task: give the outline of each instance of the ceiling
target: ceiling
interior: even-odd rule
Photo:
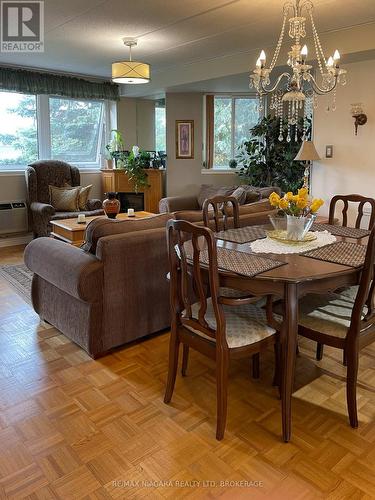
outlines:
[[[135,36],[139,44],[133,51],[133,57],[150,63],[154,75],[170,70],[221,57],[246,52],[250,48],[255,49],[276,44],[281,22],[283,0],[91,0],[45,0],[45,53],[11,54],[0,53],[0,63],[60,71],[106,78],[110,78],[111,62],[127,58],[127,52],[120,39],[125,36]],[[314,0],[317,31],[324,32],[375,22],[375,0]]]

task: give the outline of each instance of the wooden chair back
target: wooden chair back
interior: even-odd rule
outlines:
[[[357,294],[355,300],[351,318],[351,325],[348,334],[348,339],[355,340],[355,337],[360,333],[364,331],[372,332],[375,328],[375,322],[374,305],[373,307],[375,285],[374,278],[375,252],[375,226],[370,233],[366,253],[364,266],[362,271]],[[362,319],[364,306],[367,306],[367,315]]]
[[[360,228],[361,222],[364,215],[364,208],[366,204],[369,204],[371,208],[371,213],[368,226],[368,230],[372,230],[375,220],[375,199],[355,194],[348,195],[337,195],[333,197],[330,203],[329,214],[329,224],[334,224],[335,217],[336,205],[339,202],[343,202],[344,206],[342,212],[342,226],[348,226],[348,213],[349,203],[358,203],[358,213],[355,224],[355,228]]]
[[[222,306],[219,302],[219,282],[216,243],[213,233],[209,228],[198,226],[182,220],[169,220],[167,225],[168,250],[170,270],[170,291],[171,307],[174,319],[178,324],[190,327],[203,333],[209,337],[215,338],[219,345],[224,342],[225,332],[225,318]],[[209,326],[205,318],[207,307],[208,296],[210,296],[215,317],[216,325],[215,330]],[[200,259],[203,251],[207,257],[208,277],[209,290],[208,291],[203,276]],[[193,299],[198,305],[198,314],[193,317],[192,304]],[[189,255],[187,255],[184,243],[190,240]]]
[[[233,217],[233,228],[240,228],[239,215],[239,205],[238,201],[235,197],[227,196],[216,196],[211,198],[206,199],[203,204],[203,219],[205,227],[210,227],[212,219],[210,217],[213,211],[215,231],[225,230],[229,228],[229,219]],[[213,210],[209,210],[211,206]]]

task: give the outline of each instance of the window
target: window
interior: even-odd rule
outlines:
[[[257,101],[254,97],[238,96],[215,96],[214,101],[214,144],[213,167],[218,169],[223,168],[229,168],[229,161],[237,156],[238,148],[250,137],[250,129],[259,122],[259,114]]]
[[[0,169],[5,167],[15,169],[23,168],[29,163],[35,161],[38,157],[37,121],[36,100],[36,96],[14,93],[0,91]]]
[[[63,98],[49,97],[50,122],[51,142],[51,158],[76,163],[98,163],[99,159],[102,127],[102,123],[103,103],[99,101],[86,101]]]
[[[165,105],[160,105],[156,104],[155,109],[155,151],[166,151],[166,114]]]
[[[21,94],[5,91],[0,91],[0,170],[23,170],[30,163],[40,158],[59,159],[76,165],[81,168],[90,167],[100,168],[100,158],[104,145],[104,129],[105,117],[110,114],[105,101],[96,100],[74,99],[42,95],[31,95]]]

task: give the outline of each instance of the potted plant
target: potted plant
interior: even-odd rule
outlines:
[[[151,158],[151,154],[148,152],[140,149],[138,159],[139,159],[139,163],[142,167],[143,168],[150,168]]]
[[[302,188],[298,190],[297,194],[293,194],[293,192],[288,192],[281,198],[277,193],[273,192],[269,197],[270,204],[280,210],[285,214],[287,221],[287,239],[295,241],[302,241],[314,222],[317,212],[324,203],[323,199],[317,198],[310,199],[307,188]]]
[[[109,143],[105,146],[106,152],[106,156],[107,168],[112,169],[114,163],[116,164],[118,159],[120,155],[125,149],[124,140],[122,135],[120,131],[112,128],[111,133],[111,139]]]
[[[138,146],[134,146],[131,153],[129,155],[121,154],[120,155],[117,161],[117,168],[124,170],[127,174],[130,181],[133,181],[134,187],[135,192],[138,192],[139,188],[148,187],[147,174],[141,161],[140,160],[140,152]]]
[[[280,187],[283,192],[295,191],[303,186],[305,164],[294,160],[300,148],[304,131],[304,122],[302,116],[297,124],[292,126],[291,132],[293,137],[289,142],[285,139],[287,135],[287,121],[282,122],[283,141],[279,141],[280,131],[280,122],[279,118],[269,116],[262,118],[259,123],[250,130],[252,138],[241,145],[236,159],[239,165],[239,176],[248,184],[259,187],[274,186]],[[308,120],[305,136],[309,140],[311,133],[311,120]],[[294,140],[297,134],[297,141]]]

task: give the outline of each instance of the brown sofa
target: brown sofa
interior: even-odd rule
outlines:
[[[175,219],[186,220],[195,223],[202,223],[203,219],[202,210],[202,206],[205,199],[219,194],[230,196],[235,191],[238,186],[222,187],[218,187],[210,185],[202,185],[197,196],[180,196],[163,198],[159,204],[159,213],[172,213]],[[258,188],[251,186],[240,186],[245,188],[248,193],[244,203],[240,207],[240,223],[241,227],[251,225],[263,224],[268,222],[268,215],[276,212],[271,206],[268,199],[270,193],[274,191],[281,195],[281,190],[277,187],[272,187]]]
[[[140,220],[122,220],[96,219],[89,224],[86,233],[86,242],[81,249],[54,239],[42,237],[32,241],[25,249],[25,264],[34,273],[32,285],[32,302],[35,310],[39,315],[88,352],[94,358],[104,354],[111,349],[166,328],[170,325],[169,298],[169,287],[167,279],[168,263],[165,224],[171,218],[170,214],[163,214]]]

